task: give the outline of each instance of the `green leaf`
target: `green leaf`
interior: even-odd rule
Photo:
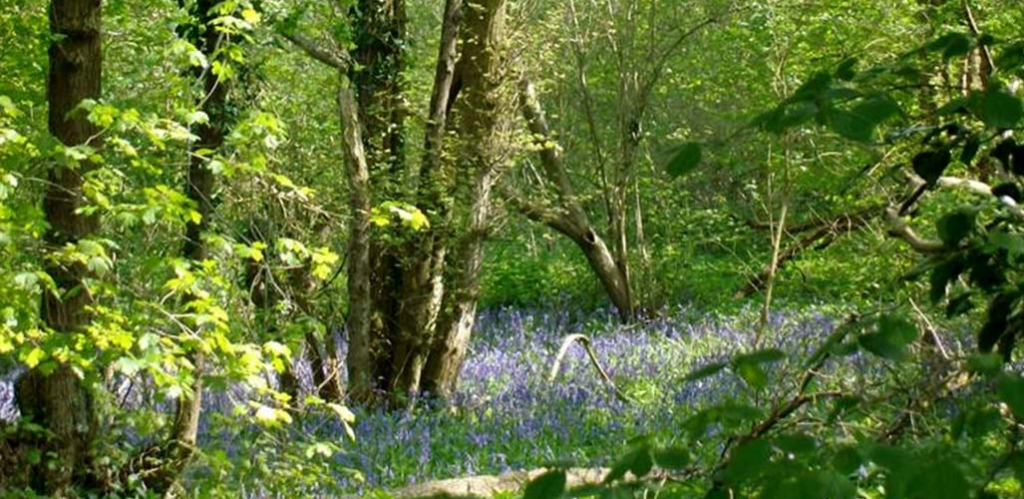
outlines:
[[[726,363],[711,363],[689,373],[682,381],[687,382],[698,380],[709,377],[718,373],[728,366]]]
[[[784,103],[774,110],[761,116],[754,121],[756,125],[771,133],[780,134],[791,128],[804,124],[819,114],[819,109],[817,103],[813,101],[802,100],[790,103]]]
[[[835,72],[836,78],[842,81],[852,81],[856,75],[855,68],[859,61],[856,57],[851,57],[840,63]]]
[[[774,444],[781,450],[787,453],[796,455],[813,454],[818,448],[818,441],[806,434],[798,433],[799,434],[782,435],[776,438]]]
[[[905,344],[909,344],[917,338],[918,331],[915,325],[907,319],[896,315],[883,315],[879,320],[878,329],[880,333],[890,338],[899,343]]]
[[[877,332],[861,335],[858,339],[861,346],[866,350],[880,357],[895,361],[904,360],[907,356],[906,347],[917,337],[917,331],[915,325],[905,319],[887,314],[879,319]]]
[[[930,291],[929,295],[933,304],[938,304],[946,296],[948,287],[951,282],[955,282],[958,277],[963,273],[966,267],[962,257],[958,255],[954,255],[934,267],[929,277]]]
[[[947,246],[954,247],[960,244],[972,231],[974,227],[975,217],[975,211],[967,209],[960,209],[945,215],[937,221],[937,231],[940,238]]]
[[[688,449],[681,447],[670,447],[658,449],[653,455],[654,461],[659,467],[670,470],[683,470],[691,461],[691,455]]]
[[[608,484],[623,478],[628,471],[636,477],[641,478],[647,475],[653,467],[654,461],[649,443],[645,442],[635,446],[613,465],[604,479],[603,483]]]
[[[1007,404],[1014,416],[1019,421],[1024,421],[1024,379],[1017,375],[1007,375],[1002,376],[998,384],[998,393],[1001,399]]]
[[[863,464],[864,460],[857,448],[852,446],[845,446],[838,449],[833,459],[833,465],[836,470],[844,474],[848,475],[853,473]]]
[[[992,351],[995,346],[1007,331],[1009,323],[1009,317],[1013,310],[1015,299],[1012,295],[1005,294],[997,294],[990,302],[985,321],[978,333],[978,348],[980,352],[987,353]]]
[[[703,153],[700,144],[692,142],[682,145],[677,149],[667,166],[667,171],[672,177],[677,178],[693,171],[701,162]]]
[[[968,139],[961,152],[960,161],[967,166],[971,166],[971,164],[979,152],[981,145],[981,139],[976,135],[971,135]]]
[[[828,113],[828,126],[835,132],[841,136],[851,140],[868,143],[873,140],[875,124],[869,120],[852,112],[838,109]]]
[[[992,86],[982,94],[980,102],[980,117],[985,124],[991,127],[1002,129],[1015,127],[1024,116],[1024,106],[1020,99],[995,86]]]
[[[955,33],[948,33],[928,43],[924,47],[925,50],[931,52],[942,52],[943,58],[947,60],[959,56],[969,53],[972,45],[971,39],[966,34]]]
[[[764,349],[745,354],[737,355],[734,359],[734,363],[742,363],[749,362],[757,364],[772,363],[783,360],[785,357],[784,353],[778,349],[770,348],[772,349]]]
[[[928,463],[921,467],[921,472],[913,482],[919,487],[915,492],[915,497],[934,499],[966,499],[971,498],[970,487],[960,468],[947,458],[943,458],[931,463]]]
[[[924,179],[930,185],[934,185],[941,176],[950,163],[952,158],[949,149],[941,149],[939,150],[922,152],[916,155],[912,161],[912,165],[914,172]]]
[[[979,353],[969,356],[967,362],[968,368],[970,372],[990,376],[1002,372],[1003,368],[1003,363],[1001,357],[996,354],[990,353]]]
[[[566,474],[564,470],[559,469],[546,472],[529,483],[526,487],[524,493],[524,499],[554,499],[562,497],[566,488]]]
[[[886,95],[876,95],[861,102],[852,109],[852,113],[863,118],[876,126],[893,117],[902,114],[902,110],[898,103],[890,97]]]
[[[759,364],[752,362],[741,362],[734,364],[733,369],[737,375],[741,377],[746,383],[750,387],[756,390],[760,390],[766,387],[768,380],[766,374]]]
[[[731,455],[724,474],[725,478],[731,483],[742,482],[756,477],[765,473],[770,464],[769,460],[771,451],[770,443],[762,439],[757,439],[745,443],[736,448]]]

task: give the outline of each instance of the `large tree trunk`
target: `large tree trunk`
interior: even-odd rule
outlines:
[[[405,169],[405,111],[403,101],[402,71],[404,67],[405,9],[404,0],[359,0],[351,12],[355,46],[352,56],[357,65],[350,68],[349,73],[354,89],[369,177],[368,182],[381,200],[401,199],[402,184],[398,181]],[[402,267],[393,242],[369,235],[371,311],[370,334],[365,355],[369,357],[374,370],[365,376],[373,387],[369,391],[359,390],[354,395],[369,395],[378,388],[387,389],[386,382],[393,378],[393,346],[398,337],[396,317],[401,301],[399,293],[402,277]],[[377,386],[382,379],[385,386]]]
[[[450,221],[451,207],[447,199],[452,174],[442,157],[454,82],[456,77],[457,47],[462,19],[462,0],[446,1],[425,137],[423,163],[420,170],[417,197],[419,208],[430,216],[432,225],[429,230],[412,235],[404,250],[409,257],[402,276],[402,302],[398,314],[399,342],[395,344],[393,369],[395,374],[391,389],[400,405],[411,403],[420,388],[421,376],[437,326],[437,320],[445,290],[443,279],[448,242],[442,237]]]
[[[60,496],[70,495],[73,489],[91,488],[91,447],[96,433],[97,421],[90,392],[69,366],[60,365],[50,374],[31,369],[17,384],[15,391],[16,402],[23,418],[41,426],[49,434],[49,438],[31,438],[24,443],[40,451],[41,461],[23,464],[32,488],[38,494]],[[54,37],[49,50],[49,69],[47,90],[49,131],[66,146],[85,145],[99,130],[81,113],[71,113],[84,99],[100,99],[101,92],[101,0],[53,0],[50,6],[50,27]],[[87,308],[93,300],[85,281],[86,267],[78,262],[61,261],[58,255],[62,249],[91,236],[97,229],[98,219],[80,214],[78,209],[84,205],[83,180],[91,165],[84,163],[74,168],[54,164],[49,170],[43,208],[49,227],[45,237],[47,255],[43,258],[46,271],[57,285],[57,292],[43,291],[40,314],[45,326],[60,334],[76,333],[90,320]]]
[[[483,258],[483,245],[490,222],[491,191],[503,154],[500,132],[500,123],[504,109],[500,91],[504,77],[502,65],[504,58],[506,0],[468,0],[464,24],[461,80],[464,96],[457,106],[462,155],[460,162],[469,174],[461,176],[469,179],[467,220],[452,262],[451,279],[446,291],[443,319],[439,323],[424,375],[424,389],[441,398],[449,397],[455,389],[474,323],[479,292],[479,279]]]

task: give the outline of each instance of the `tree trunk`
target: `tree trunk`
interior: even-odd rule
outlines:
[[[444,292],[444,275],[447,243],[442,237],[449,222],[451,206],[447,200],[451,174],[442,158],[444,140],[456,73],[457,49],[462,11],[462,0],[447,0],[446,4],[424,142],[423,164],[420,171],[417,197],[419,208],[430,216],[432,225],[430,229],[419,234],[412,234],[404,254],[411,255],[402,273],[401,305],[398,310],[397,325],[399,329],[398,340],[394,345],[393,370],[394,375],[390,388],[396,399],[392,401],[400,406],[412,402],[420,387],[421,376],[433,337],[437,329],[437,320]]]
[[[430,351],[424,375],[424,389],[441,398],[448,398],[454,391],[474,323],[479,292],[479,279],[483,258],[483,245],[489,225],[492,186],[503,155],[500,133],[500,123],[504,109],[500,90],[504,77],[502,72],[506,0],[468,0],[463,37],[463,69],[460,75],[464,96],[456,107],[463,154],[460,162],[470,173],[461,177],[470,179],[468,219],[454,255],[451,283],[446,289],[446,306]]]
[[[337,95],[348,183],[350,191],[349,198],[350,219],[349,226],[347,285],[348,290],[349,308],[346,326],[349,342],[346,360],[347,365],[350,397],[356,401],[366,401],[372,397],[374,386],[372,376],[375,368],[371,347],[371,321],[372,305],[369,227],[371,206],[369,175],[369,168],[363,145],[361,122],[354,92],[348,85],[345,74],[340,74],[341,86]]]
[[[581,248],[591,268],[603,286],[612,304],[620,311],[635,309],[628,277],[617,263],[615,257],[606,244],[594,229],[586,212],[576,196],[571,182],[562,161],[561,149],[554,141],[534,87],[529,80],[523,79],[519,86],[520,109],[529,130],[534,135],[534,144],[539,147],[539,154],[545,178],[552,184],[560,206],[555,210],[514,198],[510,199],[524,215],[531,219],[546,225],[569,238]]]
[[[73,489],[91,488],[91,447],[96,434],[97,422],[90,391],[69,366],[61,365],[49,374],[31,369],[16,385],[15,398],[22,417],[42,427],[51,438],[30,438],[24,443],[40,451],[41,462],[24,464],[30,487],[39,494],[60,496],[69,495]],[[54,37],[49,50],[49,70],[47,88],[49,132],[68,147],[84,144],[99,131],[82,113],[71,113],[84,99],[99,99],[101,95],[101,0],[53,0],[50,5],[50,29]],[[86,308],[94,301],[84,281],[88,271],[81,263],[60,261],[58,254],[66,245],[74,245],[97,231],[98,221],[95,217],[82,215],[77,210],[85,204],[83,193],[83,175],[93,166],[83,162],[76,168],[54,165],[49,169],[43,209],[49,228],[45,237],[47,255],[43,258],[45,270],[56,283],[57,291],[42,293],[40,314],[44,325],[59,334],[75,334],[91,320]]]
[[[182,255],[196,267],[207,258],[207,248],[202,236],[210,229],[214,212],[213,195],[215,187],[214,173],[207,165],[207,158],[192,153],[190,159],[186,181],[186,195],[195,205],[200,216],[198,221],[191,220],[187,222]],[[164,474],[172,481],[177,479],[177,472],[191,459],[196,447],[203,392],[202,378],[205,367],[205,358],[202,352],[197,350],[191,354],[190,359],[193,365],[191,394],[183,394],[178,401],[171,437],[171,466],[177,468]],[[226,105],[228,93],[227,84],[211,71],[201,72],[204,94],[201,100],[201,110],[207,114],[208,120],[197,127],[196,134],[199,138],[190,149],[216,151],[223,146],[227,124]],[[217,16],[210,11],[218,4],[217,0],[199,0],[195,6],[196,35],[191,40],[210,60],[214,60],[221,37],[211,24]],[[161,483],[157,490],[167,490],[171,483]]]

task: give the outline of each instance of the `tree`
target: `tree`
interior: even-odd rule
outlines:
[[[574,131],[582,144],[569,163],[574,167],[567,170],[544,115],[532,83],[526,80],[521,86],[521,110],[540,153],[545,185],[540,191],[550,190],[555,199],[553,210],[536,199],[513,194],[513,205],[527,217],[545,224],[572,240],[583,252],[610,299],[625,321],[636,317],[639,305],[631,264],[631,240],[635,239],[644,255],[643,217],[639,193],[641,155],[648,113],[672,56],[708,26],[722,21],[738,8],[730,4],[720,6],[713,2],[701,6],[708,16],[684,27],[681,22],[666,33],[660,19],[668,17],[682,21],[695,19],[691,8],[682,9],[667,2],[630,0],[626,2],[596,2],[580,8],[575,1],[568,2],[562,14],[568,29],[564,50],[571,55],[572,86],[569,95],[581,108],[580,119],[566,121],[579,129]],[[585,172],[596,180],[600,208],[590,210],[572,188],[568,171]],[[588,211],[599,212],[606,220],[603,238],[591,222]],[[607,81],[610,87],[597,87],[595,80]],[[601,101],[599,95],[610,95],[610,102]]]
[[[312,56],[345,73],[339,103],[346,154],[351,213],[348,266],[349,314],[347,318],[349,394],[355,400],[370,401],[381,391],[388,393],[391,406],[407,406],[424,387],[443,394],[455,383],[475,311],[483,239],[489,222],[490,189],[498,168],[500,106],[494,101],[503,78],[496,70],[502,57],[504,2],[474,2],[464,6],[460,0],[446,1],[426,127],[422,162],[415,172],[405,151],[405,126],[400,105],[405,100],[401,83],[404,3],[369,0],[361,3],[354,18],[355,48],[351,53],[338,45],[328,51],[296,33],[293,27],[285,27],[282,33]],[[460,144],[474,144],[454,164],[445,156],[449,115],[452,109],[459,119],[456,131]],[[466,259],[448,271],[453,277],[445,281],[447,256]],[[413,188],[401,191],[394,180],[411,178]],[[426,384],[420,385],[429,357],[433,358]],[[474,215],[461,223],[461,213]],[[454,105],[460,95],[467,103]],[[372,215],[376,230],[369,230]],[[371,203],[371,195],[382,201]]]
[[[51,372],[32,369],[18,381],[16,389],[17,405],[23,417],[39,425],[43,433],[20,444],[38,449],[45,458],[25,467],[29,486],[41,494],[65,495],[75,488],[90,488],[96,485],[91,474],[93,463],[93,446],[97,428],[91,392],[69,365],[59,365]],[[93,140],[100,130],[78,109],[84,100],[101,98],[102,34],[101,0],[53,0],[50,5],[50,31],[54,37],[49,49],[49,72],[47,80],[48,126],[50,133],[67,148],[89,148],[98,146]],[[62,255],[63,250],[77,251],[77,247],[97,231],[98,218],[78,211],[84,205],[83,182],[93,165],[87,160],[70,164],[50,164],[48,171],[48,185],[43,201],[43,208],[49,228],[46,237],[45,269],[57,288],[43,293],[40,314],[46,327],[61,336],[80,333],[89,320],[88,308],[92,302],[91,290],[85,281],[88,272],[84,264]]]

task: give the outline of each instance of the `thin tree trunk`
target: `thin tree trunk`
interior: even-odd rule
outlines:
[[[346,326],[349,342],[346,360],[347,364],[350,396],[354,401],[365,401],[372,398],[374,366],[370,339],[372,305],[369,228],[371,205],[368,163],[363,146],[362,129],[354,92],[348,85],[345,74],[340,74],[341,86],[337,95],[348,181],[350,191],[349,203],[350,213],[348,251],[348,290],[349,308]]]
[[[358,64],[348,67],[348,73],[353,85],[369,177],[368,182],[383,200],[402,199],[403,187],[398,181],[405,169],[405,147],[406,135],[402,72],[404,68],[405,0],[358,0],[349,13],[354,30],[352,58]],[[369,234],[371,312],[368,354],[374,370],[367,377],[372,386],[371,390],[386,389],[394,375],[393,362],[395,345],[399,338],[397,315],[402,303],[400,288],[403,280],[401,253],[394,243]]]
[[[193,154],[190,158],[186,184],[186,193],[189,199],[195,203],[200,216],[198,221],[191,220],[187,223],[183,252],[183,256],[196,266],[207,258],[207,248],[202,236],[210,229],[214,212],[213,195],[215,187],[214,172],[206,165],[206,158]],[[191,394],[184,394],[179,399],[172,431],[173,460],[180,462],[179,469],[191,458],[196,446],[203,391],[202,378],[205,367],[204,353],[197,351],[190,356],[193,365]],[[207,70],[201,74],[204,93],[201,102],[201,108],[208,116],[207,122],[198,126],[196,133],[199,139],[191,149],[216,151],[223,146],[227,126],[226,105],[228,92],[226,83],[211,71]],[[216,16],[211,10],[217,5],[216,0],[199,0],[196,5],[196,23],[206,29],[193,41],[211,61],[221,41],[221,37],[211,24]],[[169,478],[176,481],[176,473],[171,473]]]
[[[338,70],[339,81],[337,100],[345,165],[345,173],[349,189],[349,206],[350,212],[348,249],[347,286],[349,307],[346,325],[348,344],[346,359],[350,399],[358,403],[371,401],[374,395],[376,361],[372,337],[373,329],[374,297],[371,285],[371,264],[370,217],[372,204],[369,167],[363,136],[363,129],[356,93],[350,83],[348,75],[353,62],[350,54],[342,48],[326,50],[295,32],[283,31],[282,35],[298,46],[316,60]],[[338,348],[333,334],[327,334],[326,349],[331,359]],[[328,371],[331,376],[337,372],[337,366],[329,365]]]
[[[97,420],[90,391],[69,366],[61,365],[48,375],[32,369],[16,384],[15,392],[16,402],[23,418],[39,425],[50,434],[50,438],[31,438],[24,443],[39,451],[42,458],[39,462],[24,464],[31,487],[38,494],[60,496],[69,495],[73,489],[91,488],[91,447],[97,431]],[[99,131],[82,113],[72,115],[72,111],[85,99],[99,99],[101,95],[101,0],[53,0],[50,5],[50,29],[54,37],[49,50],[49,69],[47,88],[49,130],[63,145],[74,146],[88,143]],[[73,245],[93,235],[98,226],[97,217],[81,215],[77,209],[84,205],[83,176],[93,165],[84,162],[75,169],[53,164],[48,173],[48,182],[43,202],[43,209],[49,228],[45,237],[49,257],[44,257],[44,268],[57,286],[57,291],[42,293],[40,314],[45,326],[60,334],[71,334],[79,331],[90,319],[87,308],[94,300],[84,280],[88,270],[80,263],[59,261],[58,253],[67,245]]]
[[[589,265],[603,286],[612,304],[620,310],[635,310],[627,276],[617,263],[615,256],[593,227],[589,218],[579,201],[563,164],[561,150],[554,141],[534,88],[529,80],[523,79],[519,85],[519,96],[520,110],[539,150],[544,176],[552,185],[560,206],[554,210],[514,197],[510,199],[517,209],[530,219],[547,225],[576,243],[586,256]]]

